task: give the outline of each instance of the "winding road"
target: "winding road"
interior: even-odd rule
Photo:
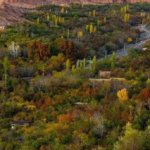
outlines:
[[[142,45],[146,43],[146,41],[150,40],[150,32],[146,27],[146,25],[142,25],[140,29],[140,31],[144,31],[145,33],[145,35],[144,40],[141,41],[135,44],[131,44],[127,46],[126,47],[126,48],[121,49],[117,51],[116,52],[116,58],[120,58],[128,55],[128,48],[134,48],[138,49],[142,47]],[[113,54],[109,54],[108,56],[107,54],[107,57],[111,57],[112,55]],[[99,58],[98,61],[99,61],[104,58],[102,57],[103,58]]]

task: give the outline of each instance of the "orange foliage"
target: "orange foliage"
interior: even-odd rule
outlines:
[[[68,123],[72,121],[73,119],[72,114],[71,113],[67,113],[67,114],[60,115],[58,119],[58,122],[61,123]]]
[[[146,101],[147,101],[150,96],[150,88],[147,88],[142,92],[144,96]]]
[[[43,60],[47,60],[49,58],[50,54],[50,50],[49,50],[47,45],[43,43],[42,43],[39,41],[31,41],[28,45],[28,50],[29,48],[28,53],[28,57],[32,58],[36,61]]]
[[[59,39],[61,40],[57,40],[56,42],[58,50],[59,51],[63,53],[66,57],[66,58],[71,60],[72,62],[75,58],[76,52],[76,48],[75,44],[71,41],[68,41],[64,39]]]

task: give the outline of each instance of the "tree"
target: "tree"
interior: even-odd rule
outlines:
[[[43,60],[47,60],[49,58],[50,54],[50,50],[49,50],[47,45],[43,43],[39,42],[41,41],[34,41],[36,40],[32,41],[28,44],[28,50],[29,48],[28,53],[28,57],[31,58],[32,58],[36,61]]]
[[[71,65],[70,66],[70,61],[71,60],[67,59],[66,64],[66,70],[69,70]]]
[[[83,67],[85,70],[86,64],[86,58],[84,58],[83,63]]]
[[[62,15],[64,13],[65,9],[63,7],[61,10]]]
[[[128,99],[128,93],[126,89],[121,89],[123,90],[118,91],[117,95],[119,99],[121,102],[129,100]]]
[[[90,34],[93,33],[93,26],[94,25],[90,24]]]
[[[69,38],[70,34],[70,30],[68,28],[67,33],[67,38]]]
[[[82,31],[78,31],[78,38],[82,38],[83,36],[83,32]]]
[[[125,14],[124,17],[124,22],[128,22],[130,19],[130,15],[129,14]]]
[[[95,33],[97,29],[96,26],[95,28],[94,26],[93,33]]]
[[[89,16],[91,16],[92,12],[90,10],[89,12]]]
[[[133,41],[131,37],[130,38],[129,36],[127,41],[130,43]]]
[[[104,23],[106,23],[106,17],[104,17]]]
[[[40,20],[41,19],[37,18],[37,24],[39,24]]]
[[[96,56],[94,56],[93,59],[93,66],[92,66],[95,71],[97,61]]]
[[[7,56],[5,57],[4,58],[3,66],[4,68],[4,73],[5,85],[6,87],[7,82],[7,78],[9,66],[9,61]]]
[[[89,25],[86,25],[86,30],[88,33],[89,29]]]
[[[12,44],[9,45],[9,50],[10,56],[14,56],[12,57],[17,58],[19,56],[20,52],[19,53],[20,46],[16,43],[14,41],[10,43]]]
[[[80,64],[80,61],[78,59],[76,63],[76,68],[79,68]]]
[[[143,135],[142,131],[139,131],[132,128],[130,123],[127,123],[126,126],[125,135],[123,137],[119,138],[119,142],[118,140],[114,145],[114,150],[139,150],[143,149],[144,143]]]
[[[114,51],[111,57],[111,68],[114,69],[115,68],[116,60],[116,55]]]
[[[48,13],[47,15],[47,21],[51,20],[50,19],[50,17]]]
[[[93,9],[93,17],[95,17],[96,13],[95,9],[94,11]]]
[[[99,19],[97,22],[98,27],[101,23],[101,21]]]
[[[4,58],[4,63],[3,61],[4,70],[4,74],[7,74],[8,73],[9,65],[9,61],[7,56],[5,57]]]

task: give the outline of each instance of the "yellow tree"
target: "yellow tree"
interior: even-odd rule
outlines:
[[[117,96],[121,102],[129,100],[128,99],[128,93],[126,89],[125,88],[117,92]]]
[[[89,29],[89,25],[86,25],[86,30],[88,33]]]
[[[126,9],[129,10],[129,5],[127,3]]]
[[[62,15],[64,13],[65,9],[63,7],[61,10]]]
[[[68,10],[66,10],[65,13],[68,14]]]
[[[90,34],[93,33],[93,25],[91,23],[90,28]]]
[[[126,13],[127,9],[126,5],[124,8],[124,12]]]
[[[98,28],[94,27],[93,32],[95,33],[97,29]]]
[[[47,12],[47,16],[46,17],[48,22],[50,19],[50,17],[48,13]]]
[[[128,22],[128,14],[125,14],[124,17],[124,22]]]
[[[122,7],[120,10],[120,11],[122,14],[124,10],[123,9]]]
[[[127,42],[128,40],[128,44],[129,43],[133,41],[132,38],[128,37]]]
[[[96,13],[95,9],[94,11],[93,9],[93,17],[95,17]]]
[[[83,36],[83,32],[82,31],[78,31],[78,38],[82,38]]]
[[[91,16],[92,12],[90,10],[89,12],[89,16]]]

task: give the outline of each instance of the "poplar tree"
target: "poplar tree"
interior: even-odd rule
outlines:
[[[39,24],[40,20],[41,19],[37,18],[37,24]]]
[[[66,64],[66,70],[69,70],[70,68],[70,61],[71,60],[67,59]]]
[[[73,65],[72,68],[72,73],[75,69],[75,65]]]
[[[93,32],[95,33],[97,30],[96,26],[95,28],[94,26]]]
[[[94,9],[93,11],[93,17],[97,16],[96,15],[96,11]]]
[[[79,68],[80,64],[80,61],[78,59],[76,63],[76,68]]]
[[[92,66],[95,71],[97,61],[96,56],[94,56],[93,59],[93,66]]]
[[[69,38],[70,34],[70,30],[68,28],[67,33],[67,38]]]
[[[47,15],[47,21],[51,20],[50,19],[50,17],[48,13]]]
[[[106,17],[104,17],[104,23],[106,23]]]
[[[111,69],[114,69],[115,68],[116,60],[116,55],[114,51],[111,57]]]
[[[4,70],[4,75],[5,85],[6,87],[7,82],[7,78],[9,66],[9,61],[7,56],[5,57],[4,58],[3,64]]]
[[[86,58],[84,58],[83,63],[83,67],[85,70],[86,64]]]
[[[5,57],[4,58],[3,64],[4,70],[4,74],[8,74],[9,65],[9,61],[7,56]]]
[[[63,7],[61,10],[62,15],[63,14],[65,10],[64,9]]]
[[[86,25],[86,30],[88,33],[89,29],[89,25]]]
[[[92,12],[90,10],[89,12],[89,16],[91,16]]]
[[[90,34],[93,33],[93,25],[91,23],[90,28]]]

